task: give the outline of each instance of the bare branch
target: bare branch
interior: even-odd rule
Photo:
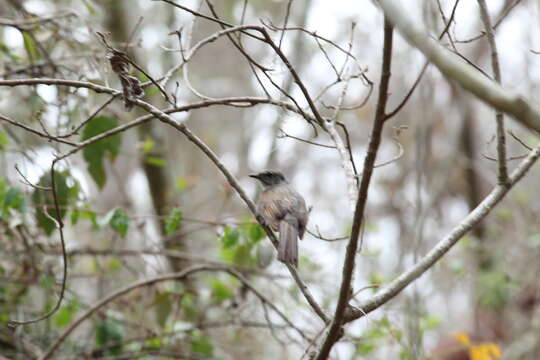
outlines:
[[[351,286],[359,240],[359,237],[364,217],[364,211],[367,201],[367,197],[370,183],[378,150],[380,144],[385,117],[385,112],[388,95],[392,56],[393,30],[392,26],[385,16],[384,28],[383,59],[377,106],[374,122],[370,136],[370,140],[364,162],[363,172],[357,199],[350,240],[347,245],[338,300],[333,319],[323,342],[315,359],[318,360],[326,360],[333,346],[339,339],[346,310],[350,308],[349,302],[352,292]]]
[[[483,201],[457,225],[453,229],[449,234],[445,237],[422,258],[414,265],[378,292],[372,297],[362,302],[359,306],[360,310],[356,309],[345,321],[348,322],[355,320],[367,314],[381,306],[396,296],[409,284],[418,278],[428,270],[450,250],[465,234],[486,217],[497,204],[501,201],[514,185],[518,183],[530,169],[540,156],[540,145],[530,153],[510,175],[508,185],[497,185]]]
[[[64,297],[67,279],[67,258],[65,242],[63,229],[64,225],[61,218],[61,214],[56,187],[55,172],[55,166],[58,158],[52,161],[50,170],[51,182],[51,189],[54,203],[56,219],[51,217],[51,219],[57,226],[60,238],[62,252],[63,266],[63,271],[60,294],[55,306],[49,311],[42,315],[29,320],[8,320],[8,326],[14,328],[20,325],[25,325],[38,322],[48,318],[55,314],[59,309]],[[47,210],[43,213],[49,216]]]
[[[25,125],[21,123],[11,119],[5,116],[0,114],[0,120],[7,122],[13,125],[46,139],[66,144],[72,146],[76,146],[77,144],[73,142],[49,135],[50,134],[43,133],[39,131]]]
[[[491,58],[493,73],[495,80],[498,84],[501,84],[501,73],[497,49],[495,38],[486,2],[485,0],[478,0],[478,5],[479,3],[481,17],[486,31],[491,51]],[[496,115],[497,137],[498,171],[498,182],[502,185],[506,184],[508,180],[508,173],[506,161],[506,143],[503,113],[497,110]]]
[[[136,289],[156,284],[160,282],[172,280],[183,280],[195,273],[211,271],[212,272],[218,271],[225,272],[235,277],[245,285],[260,299],[268,305],[290,326],[301,334],[305,339],[309,341],[302,331],[295,327],[290,320],[261,293],[255,288],[239,273],[227,267],[204,265],[190,267],[181,272],[171,273],[148,279],[138,281],[127,286],[107,296],[93,305],[75,319],[66,329],[49,347],[42,356],[39,357],[39,360],[44,360],[49,359],[70,334],[84,321],[97,311],[105,306],[112,301]]]
[[[500,111],[512,116],[523,126],[540,133],[540,109],[522,96],[503,88],[498,84],[490,80],[465,63],[434,40],[425,35],[425,31],[408,17],[407,13],[398,2],[387,0],[374,0],[380,5],[384,12],[400,32],[412,45],[418,49],[443,73],[482,100]]]

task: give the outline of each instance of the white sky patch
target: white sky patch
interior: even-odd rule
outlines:
[[[57,97],[57,89],[55,86],[43,85],[41,84],[36,86],[36,91],[41,98],[48,103],[51,103],[56,101]]]
[[[269,154],[272,141],[271,137],[268,131],[260,131],[254,136],[255,140],[251,142],[249,151],[248,152],[248,164],[251,169],[256,170],[260,170],[266,164],[266,160]]]
[[[139,35],[142,39],[142,45],[144,49],[151,49],[155,48],[169,35],[166,35],[172,31],[165,26],[153,24],[153,26],[144,28]]]
[[[81,191],[84,197],[86,197],[90,194],[90,190],[88,182],[88,179],[83,171],[76,167],[70,167],[70,174],[78,183]]]
[[[189,118],[189,112],[179,112],[171,114],[170,115],[171,117],[179,123],[181,123],[185,121]]]
[[[54,154],[55,150],[51,147],[47,146],[46,147],[36,148],[32,155],[34,163],[30,162],[23,157],[21,159],[19,169],[22,173],[28,180],[31,184],[37,184],[40,178],[44,173],[50,169],[51,162],[54,160]],[[20,175],[13,170],[14,174],[13,175],[15,179],[20,179]],[[59,170],[60,166],[55,169]]]
[[[4,30],[4,34],[3,38],[6,45],[11,48],[19,48],[23,46],[24,41],[23,36],[17,29],[10,27],[5,27]]]
[[[234,153],[228,152],[226,153],[220,157],[220,161],[224,164],[226,168],[228,168],[231,173],[233,174],[237,173],[239,165],[238,158],[236,154]]]
[[[36,0],[30,0],[24,2],[23,5],[26,10],[33,13],[37,15],[44,15],[52,13],[55,9],[55,7],[54,6],[50,6],[47,2]]]

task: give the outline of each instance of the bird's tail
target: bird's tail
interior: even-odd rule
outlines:
[[[286,264],[289,264],[294,267],[298,267],[298,221],[293,215],[288,215],[280,221],[279,227],[280,239],[278,249],[278,260]]]

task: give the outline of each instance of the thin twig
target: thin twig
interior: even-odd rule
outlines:
[[[455,81],[464,88],[483,101],[506,114],[510,115],[526,127],[540,133],[540,108],[534,103],[526,100],[523,96],[503,88],[498,84],[481,74],[477,70],[466,64],[455,55],[425,34],[426,32],[418,23],[411,20],[401,3],[389,0],[375,0],[406,40],[419,50],[446,76]]]
[[[76,318],[66,329],[49,347],[45,352],[38,360],[44,360],[49,359],[58,348],[73,331],[84,321],[94,313],[102,308],[112,301],[136,289],[156,284],[160,282],[174,280],[182,280],[198,272],[211,271],[213,272],[218,271],[225,272],[235,277],[248,287],[256,296],[263,300],[286,322],[292,327],[298,330],[302,336],[303,332],[294,326],[290,320],[278,309],[261,293],[256,289],[239,273],[227,267],[204,265],[190,267],[180,272],[167,274],[152,278],[138,281],[112,293],[99,301],[90,307]]]
[[[405,287],[418,278],[428,270],[438,261],[469,231],[487,216],[508,193],[525,175],[540,156],[540,145],[529,154],[509,176],[509,184],[504,186],[498,185],[487,195],[481,203],[450,231],[450,233],[441,240],[423,257],[414,265],[370,298],[360,303],[359,309],[355,309],[344,321],[349,322],[364,316],[381,306],[399,294]]]
[[[396,108],[386,115],[385,121],[388,120],[397,114],[407,103],[419,84],[423,77],[428,67],[430,62],[426,61],[423,66],[420,72],[412,86],[403,99],[396,107]],[[459,1],[460,0],[456,0],[453,7],[450,18],[446,24],[445,27],[441,33],[438,38],[440,40],[447,34],[454,19]]]
[[[498,166],[498,181],[501,186],[508,183],[508,174],[506,160],[506,141],[504,125],[504,117],[502,111],[497,111],[496,114],[497,142]],[[485,0],[478,0],[478,5],[479,3],[481,17],[484,25],[491,51],[491,60],[494,78],[497,83],[501,85],[501,73],[496,43],[486,2]]]
[[[277,135],[277,138],[290,138],[306,143],[317,146],[334,149],[336,148],[336,146],[323,144],[304,139],[291,135],[287,133],[283,130],[279,128],[280,134]]]
[[[47,134],[34,129],[28,126],[16,121],[9,118],[0,114],[0,120],[2,120],[27,131],[46,139],[66,144],[72,146],[77,146],[77,144],[76,143],[53,136]]]
[[[54,204],[56,218],[51,219],[57,226],[60,237],[62,251],[63,267],[63,271],[60,294],[55,306],[49,311],[42,315],[29,320],[8,320],[8,326],[14,328],[21,325],[25,325],[38,322],[48,318],[55,314],[60,307],[64,297],[67,279],[67,258],[63,227],[64,225],[61,218],[61,213],[56,186],[55,171],[55,166],[58,158],[52,161],[50,170],[51,182],[51,188]],[[44,214],[50,216],[46,210]]]
[[[506,8],[504,9],[503,10],[501,14],[495,23],[492,30],[496,30],[507,17],[511,12],[521,1],[522,0],[516,0]],[[482,31],[479,35],[473,37],[465,40],[457,40],[456,43],[470,43],[477,40],[482,38],[482,37],[486,36],[486,32]]]
[[[317,360],[326,360],[333,346],[339,339],[346,309],[350,308],[349,302],[351,291],[352,279],[352,275],[354,271],[360,232],[364,218],[364,211],[367,201],[368,191],[379,146],[381,141],[382,131],[384,124],[386,104],[387,103],[392,57],[393,29],[389,20],[385,16],[384,27],[383,58],[378,98],[375,117],[369,141],[368,148],[364,162],[363,172],[357,199],[350,239],[347,245],[338,300],[332,322],[315,358]]]

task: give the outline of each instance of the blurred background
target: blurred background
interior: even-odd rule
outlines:
[[[239,271],[311,339],[320,335],[323,324],[311,310],[284,266],[275,259],[268,265],[273,248],[243,202],[211,161],[179,132],[155,119],[96,143],[58,163],[57,175],[68,258],[67,291],[58,313],[43,321],[8,331],[7,320],[32,318],[53,308],[58,298],[63,267],[51,193],[29,185],[50,186],[50,161],[71,149],[70,145],[44,139],[6,121],[0,121],[0,354],[10,359],[32,359],[55,340],[76,317],[105,296],[138,280],[184,269],[194,264],[227,264]],[[389,303],[347,326],[345,334],[334,350],[331,359],[497,359],[540,359],[540,234],[537,166],[520,182],[497,208],[427,273]],[[430,65],[407,102],[386,124],[370,191],[354,283],[356,305],[415,263],[473,209],[497,183],[494,111],[441,75]],[[134,291],[100,309],[63,342],[52,358],[59,359],[307,359],[313,346],[233,276],[214,272],[197,274],[181,282],[164,282]],[[106,57],[107,50],[96,32],[104,33],[110,45],[125,52],[146,74],[134,68],[129,71],[143,82],[167,74],[197,42],[223,29],[219,25],[163,1],[133,0],[2,0],[0,8],[0,79],[53,78],[89,81],[118,89],[122,88]],[[300,275],[329,314],[335,307],[352,215],[340,156],[327,133],[281,105],[238,105],[222,104],[171,114],[206,142],[253,200],[260,189],[248,175],[268,168],[281,170],[312,208],[306,237],[300,244]],[[356,168],[361,170],[374,117],[382,58],[383,15],[370,1],[276,0],[178,1],[180,5],[228,23],[266,26],[301,78],[322,116],[334,116],[344,126]],[[242,52],[225,36],[203,46],[164,84],[178,106],[214,99],[238,97],[270,98],[307,108],[307,102],[282,61],[267,44],[234,32]],[[0,115],[54,137],[77,142],[145,115],[138,107],[128,112],[120,99],[81,88],[37,85],[20,87],[0,87]],[[539,1],[493,0],[487,3],[496,34],[504,87],[536,100],[540,81]],[[433,0],[405,2],[410,16],[437,39],[452,19],[440,42],[491,77],[490,51],[476,1]],[[400,105],[421,73],[426,59],[395,33],[388,112]],[[539,138],[507,118],[509,169],[513,168]],[[169,106],[156,87],[146,87],[144,100],[163,110]],[[267,77],[244,56],[243,52],[269,70]]]

